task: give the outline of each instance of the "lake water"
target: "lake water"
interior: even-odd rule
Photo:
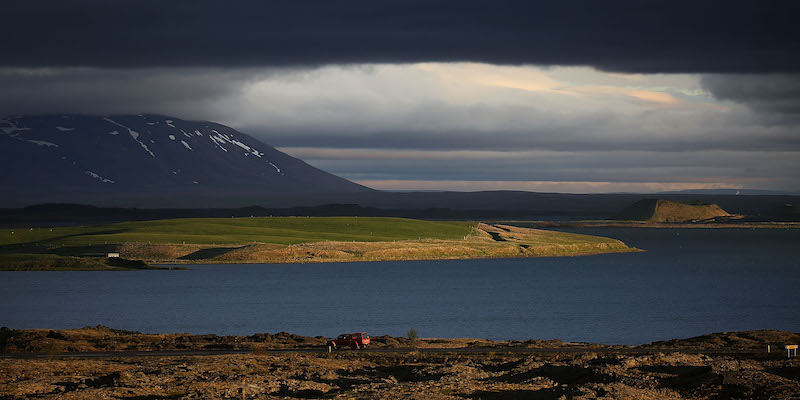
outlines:
[[[15,328],[73,328],[97,324],[138,331],[237,334],[286,331],[299,334],[333,336],[343,332],[355,331],[402,336],[412,327],[424,337],[468,337],[502,339],[555,338],[617,344],[637,344],[669,338],[688,337],[711,332],[768,328],[800,331],[800,262],[798,258],[800,230],[696,229],[632,229],[602,228],[576,230],[583,233],[614,237],[648,252],[584,257],[322,264],[196,265],[189,271],[83,272],[0,272],[0,325]]]

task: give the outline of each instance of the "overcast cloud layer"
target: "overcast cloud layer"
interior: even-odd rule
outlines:
[[[13,0],[3,2],[3,22],[0,26],[0,47],[3,51],[2,65],[27,67],[56,66],[119,67],[304,65],[470,61],[498,64],[584,65],[608,70],[634,72],[800,72],[800,51],[796,30],[800,4],[795,1],[715,1],[675,0],[553,1],[501,0],[497,1],[363,0],[220,1],[212,0],[83,0],[77,1]]]
[[[614,74],[578,67],[497,66],[471,63],[428,64],[337,66],[308,69],[264,68],[235,69],[205,68],[183,69],[166,68],[121,70],[73,68],[65,69],[5,69],[0,72],[0,84],[6,89],[0,99],[0,106],[7,114],[67,112],[112,113],[160,113],[192,119],[210,119],[231,125],[326,170],[380,189],[517,189],[579,192],[672,190],[727,187],[797,190],[800,161],[800,129],[791,100],[794,75],[746,76],[679,74]]]
[[[800,9],[797,2],[679,2],[671,1],[559,2],[549,5],[531,2],[335,2],[245,2],[231,5],[207,1],[134,1],[4,2],[5,21],[0,26],[0,115],[56,113],[154,113],[226,123],[331,172],[380,189],[513,189],[574,192],[648,191],[727,187],[800,191],[800,44],[794,19]]]

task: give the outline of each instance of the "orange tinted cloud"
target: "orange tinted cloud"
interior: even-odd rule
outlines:
[[[680,101],[669,93],[653,91],[639,90],[631,90],[626,92],[630,96],[648,102],[657,103],[667,105],[676,105],[680,104]]]

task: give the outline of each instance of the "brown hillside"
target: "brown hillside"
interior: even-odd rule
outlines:
[[[709,204],[693,202],[680,202],[656,199],[646,199],[635,203],[623,211],[618,217],[618,219],[629,220],[636,220],[650,222],[680,222],[701,221],[721,217],[730,216],[730,214],[715,204]]]

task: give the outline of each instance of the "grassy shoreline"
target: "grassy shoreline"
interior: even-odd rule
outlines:
[[[107,270],[159,268],[147,264],[260,263],[295,263],[428,260],[572,256],[640,251],[614,239],[577,234],[470,222],[426,221],[395,218],[361,218],[351,217],[315,218],[269,217],[261,218],[167,220],[123,223],[92,227],[51,228],[13,232],[9,230],[0,231],[5,240],[0,242],[0,270]],[[85,254],[103,254],[117,251],[123,259],[117,260]]]
[[[14,253],[10,254],[0,254],[0,271],[117,271],[148,270],[169,269],[163,267],[150,265],[143,261],[118,258],[82,257],[62,256],[51,254],[35,254]]]

